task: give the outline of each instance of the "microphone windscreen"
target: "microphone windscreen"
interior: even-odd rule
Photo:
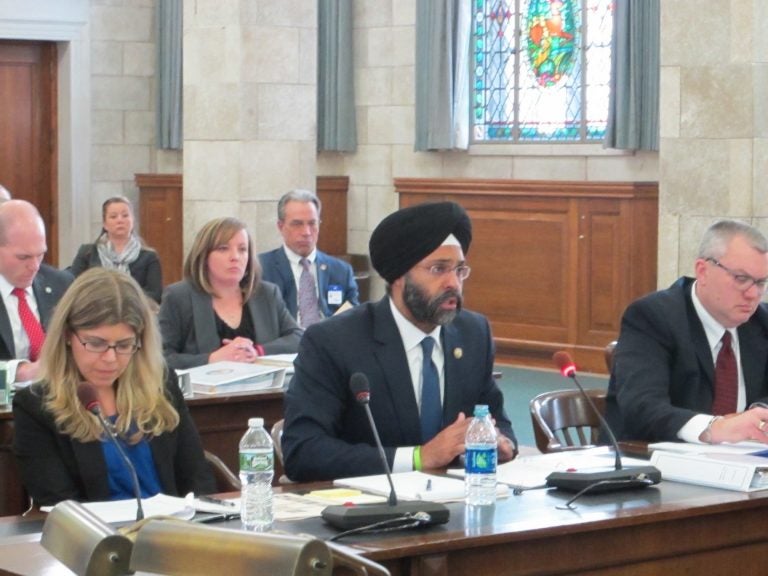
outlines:
[[[370,389],[369,382],[366,375],[360,372],[356,372],[351,376],[349,385],[352,392],[358,402],[363,403],[367,403],[370,396]]]
[[[568,353],[564,351],[559,351],[554,353],[553,357],[553,361],[560,371],[563,376],[570,377],[575,374],[576,369],[573,361]]]
[[[93,411],[94,409],[99,407],[99,402],[95,390],[89,383],[83,382],[78,385],[77,390],[77,395],[79,400],[88,411]]]

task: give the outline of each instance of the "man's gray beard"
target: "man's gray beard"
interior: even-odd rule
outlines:
[[[406,276],[403,291],[403,298],[405,305],[417,322],[426,323],[443,326],[451,323],[461,309],[463,304],[462,295],[456,291],[452,289],[436,297],[430,301],[422,289]],[[452,310],[446,310],[439,308],[444,302],[452,298],[457,298],[457,307]]]

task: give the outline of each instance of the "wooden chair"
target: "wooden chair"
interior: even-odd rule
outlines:
[[[560,390],[540,394],[531,400],[530,409],[534,433],[537,446],[541,453],[559,452],[593,447],[597,444],[600,422],[587,401],[578,390]],[[605,389],[587,389],[586,392],[601,412],[605,413]]]
[[[271,432],[271,436],[273,441],[275,453],[281,465],[284,465],[283,458],[282,445],[281,443],[284,424],[284,419],[279,419],[272,427]]]
[[[241,490],[241,483],[239,479],[218,456],[206,450],[204,452],[205,458],[211,467],[216,482],[217,492],[232,492]]]

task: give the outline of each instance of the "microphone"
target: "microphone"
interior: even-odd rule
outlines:
[[[607,434],[615,453],[615,463],[613,469],[588,472],[571,471],[551,473],[546,480],[546,486],[579,493],[565,505],[569,507],[571,503],[582,494],[587,493],[608,492],[634,488],[645,487],[659,483],[661,479],[661,472],[654,466],[646,466],[624,467],[622,464],[619,446],[615,436],[607,422],[590,397],[579,382],[576,373],[576,368],[569,354],[563,351],[558,351],[553,356],[553,360],[559,369],[562,375],[572,380],[599,420],[601,427]]]
[[[365,528],[382,528],[403,523],[402,528],[446,523],[449,518],[449,511],[445,505],[428,501],[420,501],[398,502],[389,464],[369,405],[370,399],[370,386],[366,375],[357,371],[351,376],[349,386],[356,400],[365,410],[390,487],[390,492],[387,504],[365,504],[356,506],[342,505],[327,506],[320,514],[328,524],[340,529],[360,531]]]
[[[77,392],[78,398],[87,411],[95,415],[99,421],[108,439],[115,447],[123,462],[129,470],[131,476],[135,498],[137,502],[137,509],[136,520],[139,521],[144,518],[144,513],[142,505],[140,487],[135,468],[118,441],[109,427],[102,414],[101,406],[94,389],[89,383],[83,382],[78,385]]]

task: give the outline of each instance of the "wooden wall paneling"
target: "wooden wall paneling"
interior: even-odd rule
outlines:
[[[135,181],[139,189],[139,210],[140,234],[147,245],[156,250],[161,263],[164,286],[181,280],[184,255],[183,248],[183,205],[182,176],[178,174],[135,174]]]
[[[316,193],[322,204],[322,222],[317,247],[322,251],[335,256],[346,255],[348,250],[347,243],[347,197],[349,182],[349,177],[325,176],[319,176],[316,180]]]

